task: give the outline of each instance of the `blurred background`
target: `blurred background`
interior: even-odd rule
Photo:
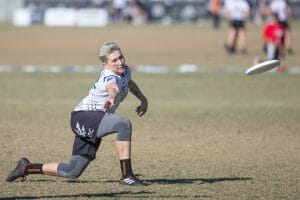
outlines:
[[[242,0],[248,4],[250,13],[245,22],[247,38],[245,47],[239,49],[239,44],[235,52],[227,48],[227,41],[230,36],[230,28],[229,21],[224,13],[225,2],[230,0],[120,0],[0,0],[0,71],[11,71],[22,68],[29,72],[32,68],[44,69],[50,65],[54,66],[54,71],[58,70],[57,65],[70,66],[79,65],[87,71],[94,71],[98,70],[97,50],[101,44],[107,41],[117,41],[126,51],[127,63],[138,70],[163,73],[168,71],[168,67],[184,72],[206,71],[215,68],[227,69],[231,72],[243,72],[245,68],[266,58],[266,54],[263,49],[264,41],[262,34],[265,25],[270,22],[270,14],[268,10],[272,0]],[[291,71],[300,73],[297,48],[300,41],[299,31],[300,7],[300,0],[288,0],[292,15],[287,22],[290,26],[291,43],[293,47],[293,52],[286,51],[282,56],[283,71]]]
[[[11,23],[16,26],[28,26],[36,24],[43,24],[47,26],[104,26],[110,23],[131,23],[135,25],[139,25],[145,23],[160,23],[164,24],[179,23],[201,23],[210,17],[209,0],[0,0],[0,22]],[[264,19],[264,15],[261,9],[264,3],[268,3],[268,0],[247,0],[251,9],[251,14],[250,19],[257,23],[262,23]],[[293,19],[300,19],[300,0],[290,0],[289,2],[292,9]]]

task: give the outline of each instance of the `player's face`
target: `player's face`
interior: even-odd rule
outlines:
[[[123,75],[121,74],[124,73],[125,69],[125,59],[121,51],[117,50],[115,51],[114,51],[110,54],[107,57],[107,61],[108,62],[104,63],[104,67],[108,68],[109,69],[115,73],[119,75]]]

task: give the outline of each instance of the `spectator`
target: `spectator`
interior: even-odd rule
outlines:
[[[213,26],[216,30],[217,29],[220,27],[220,16],[221,4],[221,0],[209,0],[208,5],[208,10],[213,20]]]
[[[139,25],[143,24],[148,21],[148,13],[146,7],[141,1],[137,0],[134,0],[129,3],[129,7],[127,13],[127,17],[126,17],[129,22],[130,22],[134,25]]]
[[[127,4],[126,0],[113,0],[112,5],[112,13],[111,11],[112,22],[122,22],[124,18],[124,11],[127,5]]]
[[[92,2],[94,6],[94,7],[99,8],[103,8],[104,6],[104,2],[105,4],[104,0],[92,0]]]
[[[256,5],[257,3],[257,7],[255,11],[254,18],[254,23],[258,25],[264,23],[267,17],[267,4],[268,6],[267,2],[269,1],[265,0],[257,0]]]
[[[166,14],[169,16],[172,16],[173,14],[173,10],[175,6],[175,0],[164,0],[162,1],[164,6],[166,10]]]

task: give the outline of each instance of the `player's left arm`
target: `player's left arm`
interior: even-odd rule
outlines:
[[[141,117],[143,115],[147,112],[148,106],[148,101],[147,99],[139,88],[137,84],[136,84],[131,78],[128,83],[128,87],[129,91],[137,97],[141,102],[141,104],[140,105],[136,107],[135,111],[137,112],[137,115]]]

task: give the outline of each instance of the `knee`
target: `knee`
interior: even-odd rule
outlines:
[[[68,164],[62,163],[61,162],[58,166],[57,172],[58,176],[60,176],[71,179],[75,179],[79,177],[81,175],[88,165],[90,161],[88,159],[81,156],[73,156],[69,163]]]
[[[65,178],[71,179],[75,179],[79,177],[80,177],[81,173],[82,175],[83,170],[79,170],[74,168],[69,167],[71,168],[67,168],[58,170],[58,175]]]
[[[132,128],[131,121],[127,118],[123,117],[122,116],[120,120],[115,126],[115,127],[117,130],[117,140],[120,141],[130,141],[131,139],[132,132]]]
[[[79,178],[82,173],[83,172],[81,171],[82,172],[78,171],[73,170],[71,171],[65,174],[67,175],[65,177],[69,179],[75,179]]]

